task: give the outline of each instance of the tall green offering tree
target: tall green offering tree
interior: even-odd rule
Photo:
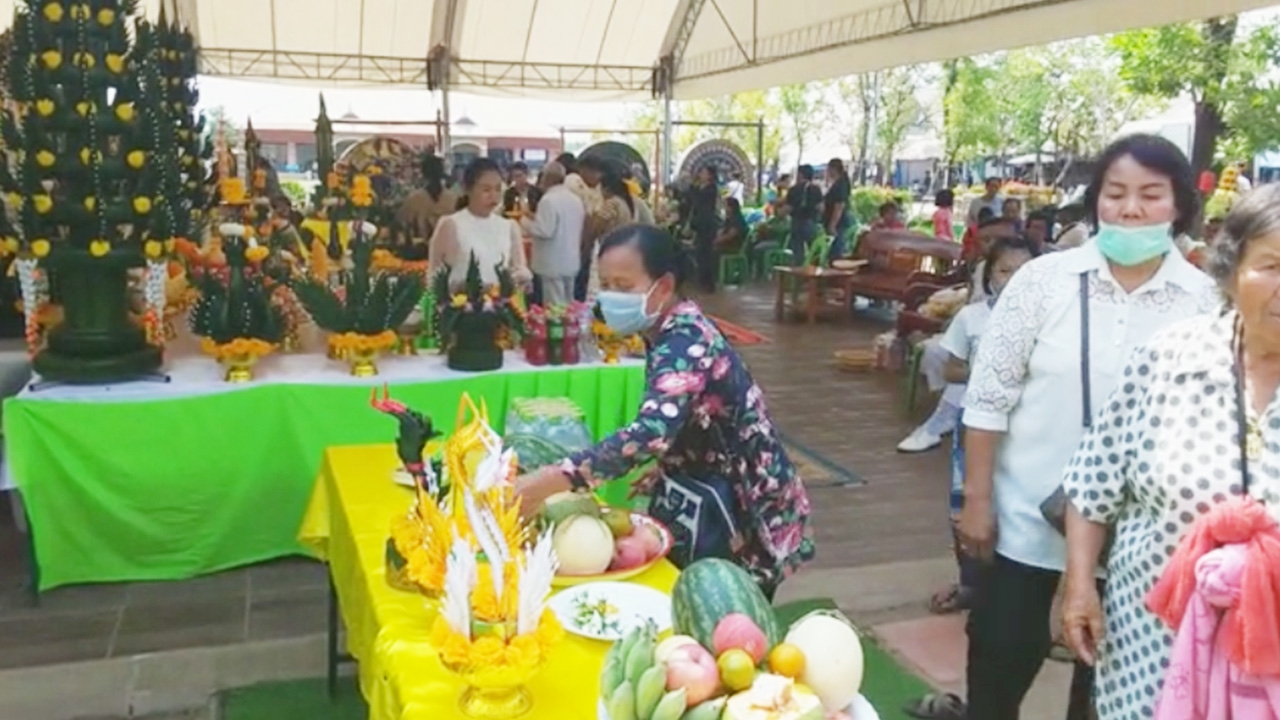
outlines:
[[[62,305],[63,317],[34,357],[34,368],[44,379],[69,383],[98,383],[134,379],[155,372],[161,364],[161,349],[148,343],[142,327],[130,317],[128,270],[161,257],[178,224],[171,194],[181,181],[172,121],[163,87],[154,86],[165,76],[158,66],[155,32],[141,24],[133,41],[126,24],[137,11],[137,0],[24,0],[15,9],[8,89],[18,109],[0,118],[7,163],[0,163],[0,188],[18,199],[19,254],[36,258],[52,277],[54,300]]]

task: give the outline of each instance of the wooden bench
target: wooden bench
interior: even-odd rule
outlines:
[[[867,261],[852,281],[850,289],[855,296],[901,303],[908,299],[908,289],[917,286],[936,285],[938,289],[966,281],[960,266],[961,245],[954,242],[941,240],[915,232],[899,230],[876,230],[866,233],[859,241],[853,258]]]

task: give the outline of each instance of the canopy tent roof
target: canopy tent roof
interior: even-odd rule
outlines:
[[[424,87],[447,78],[447,86],[458,91],[571,99],[632,100],[652,98],[655,82],[669,78],[675,99],[712,96],[1079,37],[1256,9],[1276,4],[1277,0],[142,0],[151,15],[164,3],[169,17],[191,27],[200,48],[203,74],[329,85],[392,85]],[[0,0],[0,19],[11,16],[7,9],[20,0]]]

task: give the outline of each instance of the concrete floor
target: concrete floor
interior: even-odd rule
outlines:
[[[811,487],[818,552],[816,561],[782,588],[779,599],[833,596],[860,626],[878,634],[906,663],[938,688],[956,690],[963,675],[963,634],[960,619],[930,618],[924,605],[930,593],[954,578],[946,516],[949,463],[944,451],[907,456],[895,453],[895,445],[929,409],[925,398],[912,413],[905,408],[902,374],[839,372],[831,362],[834,349],[869,346],[874,336],[890,328],[881,312],[840,313],[815,325],[774,322],[772,288],[727,289],[704,301],[707,311],[766,335],[770,342],[739,348],[765,391],[775,422],[788,437],[867,481],[858,487],[820,486]],[[0,719],[36,717],[52,720],[92,715],[130,717],[203,705],[209,694],[219,689],[269,680],[322,675],[326,593],[324,566],[302,559],[288,559],[181,582],[75,587],[49,591],[34,608],[20,583],[24,575],[22,541],[0,507],[0,675]],[[1027,720],[1059,720],[1065,713],[1068,667],[1049,663],[1025,709]],[[65,681],[67,671],[79,672],[82,681],[69,688]]]

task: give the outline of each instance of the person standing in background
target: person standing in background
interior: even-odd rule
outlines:
[[[948,189],[944,189],[937,192],[935,199],[936,208],[932,216],[932,224],[934,237],[941,239],[954,241],[953,209],[954,201],[954,192]]]
[[[543,192],[537,187],[529,183],[529,168],[524,162],[516,162],[510,167],[509,174],[511,185],[504,193],[503,203],[504,213],[511,215],[517,213],[524,215],[534,215]]]
[[[735,171],[730,174],[730,179],[726,184],[724,189],[726,197],[736,199],[740,205],[744,202],[746,189],[741,172]]]
[[[786,199],[791,220],[790,249],[792,253],[792,263],[797,266],[802,265],[809,245],[816,235],[819,212],[822,202],[822,192],[813,181],[813,168],[804,164],[798,168],[796,184],[787,191]]]
[[[454,193],[445,186],[445,175],[442,160],[433,154],[423,155],[421,171],[424,185],[414,190],[405,198],[397,215],[397,219],[408,235],[410,244],[417,245],[425,245],[433,233],[441,218],[456,211],[459,199]]]
[[[564,185],[565,169],[556,161],[544,167],[541,178],[543,193],[535,214],[521,219],[522,229],[533,239],[530,265],[544,306],[568,305],[574,298],[574,280],[580,269],[582,238],[586,223],[586,209],[580,198]]]
[[[689,192],[690,208],[690,228],[694,233],[698,284],[703,291],[714,292],[716,271],[715,240],[720,227],[719,208],[720,198],[716,173],[714,166],[709,164],[699,167],[695,174],[695,182]]]
[[[828,186],[823,202],[823,215],[824,225],[828,235],[832,240],[830,257],[835,258],[844,257],[846,252],[844,235],[852,224],[852,217],[848,210],[848,204],[851,191],[851,186],[842,161],[837,158],[829,160],[826,170],[826,179]]]
[[[970,202],[966,215],[967,223],[971,228],[979,225],[979,214],[983,208],[989,208],[995,216],[1001,216],[1003,209],[1004,199],[999,193],[1002,186],[1002,180],[998,177],[992,177],[985,180],[984,188],[985,192],[983,196]]]

